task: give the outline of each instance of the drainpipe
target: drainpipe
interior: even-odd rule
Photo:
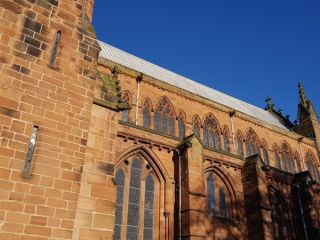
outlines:
[[[236,112],[237,111],[233,110],[229,112],[231,127],[232,140],[233,146],[233,152],[234,154],[236,150],[235,143],[235,137],[234,124],[233,119],[234,121],[234,116]]]
[[[135,124],[138,125],[138,123],[139,115],[138,117],[139,111],[139,105],[140,89],[140,83],[142,80],[143,76],[142,72],[136,79],[137,85],[136,103],[136,113]]]
[[[301,137],[299,138],[298,139],[300,152],[302,160],[303,167],[303,171],[306,171],[307,169],[305,165],[305,161],[304,156],[302,149],[301,143],[303,139],[303,137]]]
[[[182,219],[181,215],[182,201],[181,202],[182,192],[182,188],[181,190],[182,184],[182,175],[181,158],[181,153],[179,149],[175,149],[175,150],[178,155],[178,162],[179,160],[178,169],[179,167],[178,171],[179,177],[178,175],[179,181],[179,209],[178,213],[179,219],[179,239],[181,240],[181,234],[182,236],[181,228],[182,224],[181,217]]]

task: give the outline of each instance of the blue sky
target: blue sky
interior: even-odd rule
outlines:
[[[296,118],[298,98],[297,81],[302,80],[308,97],[312,101],[320,116],[320,0],[314,0],[249,0],[204,0],[200,1],[182,0],[163,0],[159,1],[141,0],[137,1],[123,0],[112,1],[96,0],[95,5],[93,22],[99,39],[132,54],[230,95],[260,107],[264,109],[266,96],[271,96],[275,105],[283,110],[284,114],[289,114],[292,121]]]

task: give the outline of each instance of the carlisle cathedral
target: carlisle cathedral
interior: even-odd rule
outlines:
[[[269,98],[266,102],[266,109],[261,109],[150,63],[98,40],[91,22],[94,0],[0,0],[0,240],[53,240],[62,239],[85,240],[170,240],[174,239],[213,240],[273,240],[313,240],[320,239],[320,178],[319,174],[320,124],[311,100],[300,81],[298,85],[297,121],[292,123],[276,109]]]

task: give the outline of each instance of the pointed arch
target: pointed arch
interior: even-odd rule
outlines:
[[[200,132],[201,124],[201,120],[199,116],[198,115],[194,115],[192,120],[193,126],[193,130],[194,134],[198,136],[200,139]]]
[[[293,161],[293,153],[291,148],[289,144],[285,141],[283,141],[281,145],[281,154],[282,164],[280,164],[284,167],[282,169],[288,172],[293,173],[295,172]]]
[[[230,144],[229,142],[230,136],[228,127],[225,124],[222,128],[223,141],[224,147],[224,151],[229,153],[230,151]]]
[[[309,171],[311,176],[313,180],[320,181],[320,176],[316,161],[316,159],[313,153],[309,150],[308,150],[306,154],[305,160],[306,164],[306,167],[308,171]]]
[[[269,160],[268,147],[267,143],[264,138],[263,140],[262,138],[261,150],[262,148],[262,154],[263,160],[266,165],[269,165]]]
[[[220,126],[217,120],[212,113],[210,113],[205,116],[203,123],[203,144],[206,146],[211,147],[215,149],[220,150],[221,148],[220,136],[221,130]]]
[[[228,216],[226,217],[231,218],[238,219],[239,217],[238,210],[239,212],[239,192],[236,187],[236,183],[232,177],[223,167],[213,166],[208,166],[208,167],[204,169],[204,171],[207,176],[212,175],[216,177],[216,179],[220,179],[223,184],[224,189],[226,194],[227,194],[227,209],[226,211]],[[215,202],[217,203],[220,201],[218,200],[219,194],[219,188],[215,188],[215,197],[216,195]],[[216,210],[215,213],[220,214],[220,210]],[[208,192],[209,188],[208,190],[207,188],[207,194]],[[211,159],[206,159],[209,160]]]
[[[125,174],[126,181],[123,193],[120,200],[128,207],[123,207],[123,214],[115,215],[115,219],[122,219],[122,239],[137,239],[138,233],[151,239],[162,239],[165,235],[165,229],[156,227],[162,222],[165,221],[165,216],[157,213],[162,212],[166,212],[166,205],[168,193],[173,191],[172,186],[172,181],[160,160],[152,151],[144,145],[140,144],[129,148],[121,153],[117,158],[115,166],[115,173],[122,169]],[[118,190],[119,185],[117,185]]]
[[[181,110],[179,110],[177,118],[178,124],[178,135],[180,139],[184,139],[185,137],[185,127],[186,117],[185,113]]]
[[[244,157],[243,142],[244,144],[244,137],[241,131],[239,129],[236,134],[237,148],[237,152],[240,157]]]
[[[150,128],[150,118],[151,114],[152,106],[151,100],[149,98],[145,98],[147,99],[144,99],[142,106],[143,110],[143,127],[148,128]]]
[[[257,135],[254,130],[251,127],[247,129],[245,134],[246,152],[246,156],[248,157],[257,154],[259,154],[260,148],[260,141]]]
[[[157,102],[155,106],[154,115],[154,128],[155,130],[168,135],[174,136],[174,128],[176,116],[175,111],[171,103],[167,97],[163,95]]]
[[[132,97],[129,91],[127,90],[122,93],[122,99],[130,106],[131,106],[132,98]],[[129,122],[130,118],[129,113],[130,112],[129,109],[125,109],[127,110],[122,111],[121,118],[121,120],[125,122]]]

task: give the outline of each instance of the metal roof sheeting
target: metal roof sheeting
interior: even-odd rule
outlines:
[[[213,89],[170,71],[132,55],[98,40],[98,42],[102,48],[99,57],[108,60],[149,76],[199,96],[207,99],[248,115],[255,118],[281,128],[283,129],[287,129],[274,115],[267,111],[230,96]]]

